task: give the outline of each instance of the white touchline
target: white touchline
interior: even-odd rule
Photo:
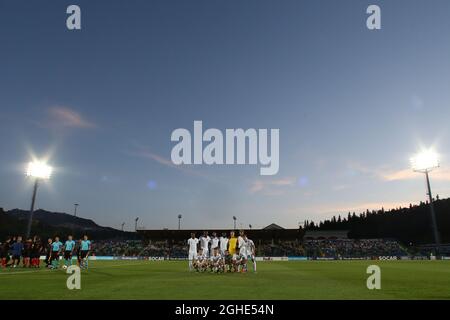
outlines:
[[[2,273],[4,272],[0,272],[0,276],[3,275],[11,275],[29,273],[44,272],[48,271],[52,271],[54,272],[56,270],[44,269],[37,269],[39,270],[20,271],[8,272]],[[129,263],[101,266],[94,266],[89,268],[92,269],[100,269],[106,267],[106,268],[111,267],[115,267],[135,265],[140,265],[149,264],[147,263],[151,261],[146,261],[148,262],[138,263]]]

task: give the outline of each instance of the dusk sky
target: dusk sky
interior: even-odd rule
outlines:
[[[72,213],[74,203],[79,203],[79,216],[92,219],[99,224],[119,228],[124,221],[128,230],[134,229],[134,217],[140,217],[139,225],[150,229],[177,228],[177,214],[183,214],[182,228],[232,228],[232,215],[238,216],[238,226],[260,228],[273,222],[287,228],[294,228],[306,219],[318,221],[333,215],[368,209],[391,208],[427,200],[424,176],[410,169],[409,158],[423,147],[433,147],[440,155],[441,166],[431,174],[433,192],[443,198],[450,197],[450,0],[418,1],[216,0],[86,1],[0,1],[0,207],[29,209],[33,182],[25,176],[26,164],[32,157],[45,158],[56,168],[51,179],[39,186],[36,208]],[[204,128],[263,128],[280,130],[280,167],[277,176],[260,176],[258,165],[173,165],[169,156],[175,143],[169,139],[173,130],[183,128],[193,131],[193,120],[202,120]],[[82,30],[70,31],[66,28],[66,7],[71,4],[79,4],[82,14]],[[382,29],[371,31],[366,28],[366,8],[371,4],[380,5]]]

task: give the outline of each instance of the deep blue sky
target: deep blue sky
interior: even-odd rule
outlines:
[[[31,181],[22,174],[31,156],[46,157],[56,168],[52,179],[39,188],[37,207],[57,211],[73,212],[73,203],[80,203],[79,213],[104,225],[118,227],[123,220],[131,230],[134,217],[139,216],[141,225],[150,228],[177,227],[177,213],[183,213],[183,226],[187,228],[226,228],[232,226],[232,215],[238,216],[238,225],[262,227],[272,222],[293,228],[306,219],[319,220],[337,213],[382,207],[389,208],[425,199],[424,178],[409,171],[409,157],[423,146],[433,146],[441,155],[441,168],[432,174],[434,192],[443,197],[450,196],[449,146],[450,94],[450,2],[446,0],[422,1],[213,0],[107,1],[0,1],[0,205],[7,209],[30,207]],[[202,166],[175,168],[170,165],[171,131],[180,127],[192,130],[193,120],[202,120],[205,128],[280,128],[280,172],[275,176],[260,176],[258,166]],[[65,26],[66,9],[69,4],[78,4],[82,11],[82,31],[68,31]],[[369,4],[379,4],[382,11],[382,31],[369,31],[366,27],[366,9]]]

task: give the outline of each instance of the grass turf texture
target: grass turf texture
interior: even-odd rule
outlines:
[[[450,261],[309,261],[287,262],[258,262],[258,273],[237,274],[233,273],[218,274],[187,272],[187,261],[91,261],[89,271],[82,271],[81,282],[81,290],[68,290],[66,286],[67,275],[64,270],[28,269],[0,269],[0,299],[450,299]],[[381,267],[381,290],[367,290],[366,285],[366,267],[375,264]]]

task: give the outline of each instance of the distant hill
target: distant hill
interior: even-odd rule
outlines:
[[[91,237],[97,239],[134,239],[138,237],[136,233],[132,232],[124,232],[113,228],[100,226],[91,220],[59,212],[52,212],[40,209],[34,212],[33,217],[32,235],[36,234],[42,237],[52,237],[56,235],[65,236],[63,235],[72,234],[76,237],[81,237],[85,232]],[[29,211],[18,209],[13,209],[6,212],[0,208],[0,237],[3,238],[9,235],[18,234],[23,235],[25,233],[29,217]]]

